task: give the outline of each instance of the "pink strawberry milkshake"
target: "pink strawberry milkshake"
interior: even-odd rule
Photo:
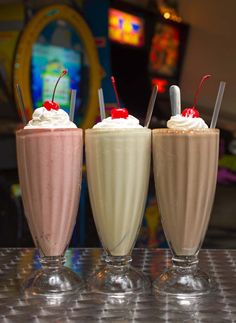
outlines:
[[[75,124],[71,122],[66,112],[60,109],[56,110],[43,107],[35,110],[32,119],[24,129],[17,131],[16,136],[18,167],[19,177],[25,213],[34,242],[44,256],[56,256],[63,255],[69,243],[76,218],[79,202],[81,182],[83,136],[82,130],[77,128]]]

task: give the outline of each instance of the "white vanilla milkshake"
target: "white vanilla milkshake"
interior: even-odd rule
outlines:
[[[125,118],[107,118],[93,128],[85,131],[86,160],[89,192],[96,227],[101,241],[105,250],[112,256],[124,256],[131,253],[143,217],[147,194],[149,180],[150,164],[151,142],[151,130],[140,126],[138,120],[130,115]]]

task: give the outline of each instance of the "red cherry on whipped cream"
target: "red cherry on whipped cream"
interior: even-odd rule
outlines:
[[[53,101],[48,100],[44,102],[43,105],[48,111],[52,110],[50,109],[59,110],[60,106],[59,108],[59,104]]]
[[[212,75],[206,75],[204,76],[203,76],[196,91],[194,98],[194,103],[193,107],[187,108],[183,110],[182,115],[182,116],[186,117],[199,118],[200,115],[196,108],[195,108],[197,104],[198,95],[201,88],[205,80],[206,80]]]
[[[52,100],[48,100],[43,103],[43,105],[49,112],[51,109],[55,110],[59,110],[60,107],[58,103],[54,102],[54,98],[56,89],[59,82],[62,77],[67,74],[67,70],[63,70],[60,75],[59,78],[58,78],[53,91]]]
[[[111,111],[111,118],[113,119],[117,119],[121,118],[126,119],[129,115],[128,110],[125,108],[113,108]]]
[[[182,115],[182,116],[187,117],[198,118],[199,116],[199,112],[193,107],[191,108],[187,108],[183,110]]]

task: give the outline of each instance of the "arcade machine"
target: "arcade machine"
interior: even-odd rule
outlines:
[[[170,19],[173,15],[166,15],[166,11],[162,14],[156,10],[138,7],[123,2],[111,1],[111,5],[109,9],[109,33],[111,53],[111,63],[112,73],[116,76],[118,89],[121,97],[124,103],[135,115],[143,120],[145,116],[146,110],[152,87],[158,84],[158,98],[154,112],[158,118],[167,119],[169,111],[169,86],[173,84],[178,84],[181,70],[187,38],[188,26],[180,21],[180,18],[175,15],[175,21]]]
[[[68,69],[68,76],[63,78],[58,88],[58,93],[56,99],[62,108],[68,112],[70,104],[70,89],[77,89],[77,94],[75,110],[75,121],[77,125],[84,128],[89,127],[94,120],[95,108],[97,101],[96,92],[100,82],[99,64],[97,52],[93,36],[87,24],[82,16],[75,10],[71,7],[63,5],[51,5],[43,8],[36,12],[26,26],[19,40],[19,44],[16,51],[14,69],[14,90],[17,83],[20,85],[24,94],[25,106],[29,118],[32,114],[34,108],[41,106],[44,101],[50,98],[51,94],[50,90],[53,86],[61,70]],[[15,99],[17,102],[17,94],[15,90]]]
[[[158,99],[156,113],[157,117],[168,120],[170,116],[169,93],[169,87],[174,84],[178,84],[180,79],[181,69],[183,62],[185,49],[187,43],[188,25],[175,21],[167,19],[162,16],[154,17],[152,24],[152,35],[151,44],[149,50],[148,66],[150,85],[158,85]]]

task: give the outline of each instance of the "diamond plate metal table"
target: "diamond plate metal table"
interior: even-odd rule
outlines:
[[[33,249],[9,249],[0,249],[0,322],[38,322],[53,322],[57,323],[66,322],[141,322],[145,323],[154,322],[181,322],[217,323],[236,322],[236,250],[200,250],[200,267],[208,272],[215,281],[217,286],[216,291],[211,294],[197,298],[182,299],[172,298],[165,296],[154,296],[151,292],[137,295],[127,302],[120,303],[101,298],[97,295],[85,290],[75,297],[62,304],[51,303],[42,303],[38,300],[26,300],[18,291],[22,281],[32,270],[40,266],[37,252]],[[171,256],[169,250],[159,249],[135,249],[133,253],[133,265],[144,272],[152,280],[170,264]],[[85,279],[101,265],[101,249],[69,249],[66,254],[67,260],[66,265],[71,268]]]

